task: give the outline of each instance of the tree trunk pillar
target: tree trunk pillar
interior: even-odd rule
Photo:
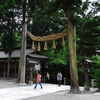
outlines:
[[[71,81],[70,85],[70,89],[69,93],[81,93],[80,89],[79,91],[78,77],[77,67],[76,56],[76,42],[75,38],[76,34],[76,30],[74,30],[74,26],[71,20],[71,13],[72,11],[71,6],[72,6],[69,2],[67,5],[67,17],[68,31],[68,40],[69,54],[70,68],[70,83]]]
[[[25,81],[25,76],[26,62],[26,36],[27,28],[27,24],[24,23],[22,33],[22,58],[21,62],[22,60],[21,67],[21,72],[20,83],[21,85],[25,85],[26,84]]]

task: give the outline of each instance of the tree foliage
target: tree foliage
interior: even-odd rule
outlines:
[[[65,58],[68,58],[68,48],[65,46],[63,47],[59,50],[57,49],[58,50],[54,50],[50,48],[46,51],[43,51],[43,55],[44,54],[50,58],[49,63],[50,61],[50,65],[54,65],[53,64],[57,66],[60,65],[66,65],[68,63],[68,59]]]
[[[67,29],[68,24],[66,24],[68,19],[67,12],[67,8],[68,4],[71,4],[71,16],[70,18],[73,25],[74,26],[76,26],[76,33],[77,37],[75,38],[74,38],[77,44],[77,58],[80,59],[85,56],[91,57],[94,53],[95,49],[99,49],[100,47],[100,18],[98,14],[98,13],[100,10],[100,2],[98,1],[92,2],[92,4],[90,0],[86,0],[84,3],[82,0],[44,0],[1,0],[0,3],[0,28],[1,28],[0,32],[1,34],[0,35],[3,36],[9,33],[9,38],[13,37],[13,35],[17,34],[17,37],[13,38],[15,39],[17,38],[19,42],[17,45],[19,45],[21,44],[19,40],[20,40],[21,34],[19,34],[18,33],[20,33],[20,29],[23,22],[26,22],[28,26],[28,30],[36,36],[42,36],[52,34],[63,31],[65,29]],[[64,48],[60,50],[53,50],[49,49],[45,54],[48,56],[50,56],[50,63],[53,67],[53,64],[56,64],[57,66],[64,65],[68,66],[68,62],[69,56],[66,55],[67,49]],[[27,45],[31,45],[31,40],[28,36],[27,42],[28,40]],[[59,44],[60,40],[59,39],[59,43],[57,40],[57,48],[61,48],[63,47]],[[11,41],[10,39],[8,44],[13,44],[14,47],[14,44],[9,42]],[[51,47],[51,42],[49,45],[48,43],[48,47]],[[0,40],[4,41],[1,36],[0,39]],[[89,10],[87,9],[92,8]],[[8,47],[8,45],[5,46]]]
[[[17,44],[16,38],[15,35],[11,35],[8,33],[6,33],[2,35],[2,38],[1,42],[3,49],[6,54],[9,52],[10,53],[12,53],[15,48]]]

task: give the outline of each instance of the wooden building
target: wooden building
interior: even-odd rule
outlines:
[[[33,67],[35,63],[33,62],[35,61],[39,62],[41,64],[42,61],[48,61],[49,59],[49,58],[43,55],[42,56],[39,52],[38,53],[36,48],[32,49],[31,48],[27,48],[26,51],[26,69],[29,69],[32,65]],[[18,74],[19,65],[20,55],[20,49],[19,48],[17,49],[12,52],[11,59],[10,73],[10,77],[12,77],[16,78]],[[0,50],[0,76],[5,76],[6,77],[7,70],[8,64],[8,54],[5,54],[4,51]]]

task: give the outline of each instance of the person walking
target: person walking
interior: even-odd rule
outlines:
[[[57,75],[58,86],[61,86],[62,77],[62,73],[60,72],[58,72]]]
[[[42,74],[41,76],[40,71],[38,71],[38,72],[35,85],[34,89],[36,89],[38,83],[40,86],[42,90],[43,87],[41,81]]]
[[[46,82],[48,83],[50,80],[50,75],[48,71],[46,74]]]

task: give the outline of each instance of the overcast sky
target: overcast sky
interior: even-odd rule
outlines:
[[[93,1],[91,2],[96,1],[100,3],[100,0],[90,0],[88,1]],[[85,1],[87,0],[83,0],[81,1]]]
[[[98,1],[96,2],[100,3],[100,0],[88,0],[92,2],[94,1]],[[97,15],[100,15],[100,13],[99,11]],[[90,11],[90,8],[89,8],[87,12]],[[87,0],[82,0],[83,2]]]

